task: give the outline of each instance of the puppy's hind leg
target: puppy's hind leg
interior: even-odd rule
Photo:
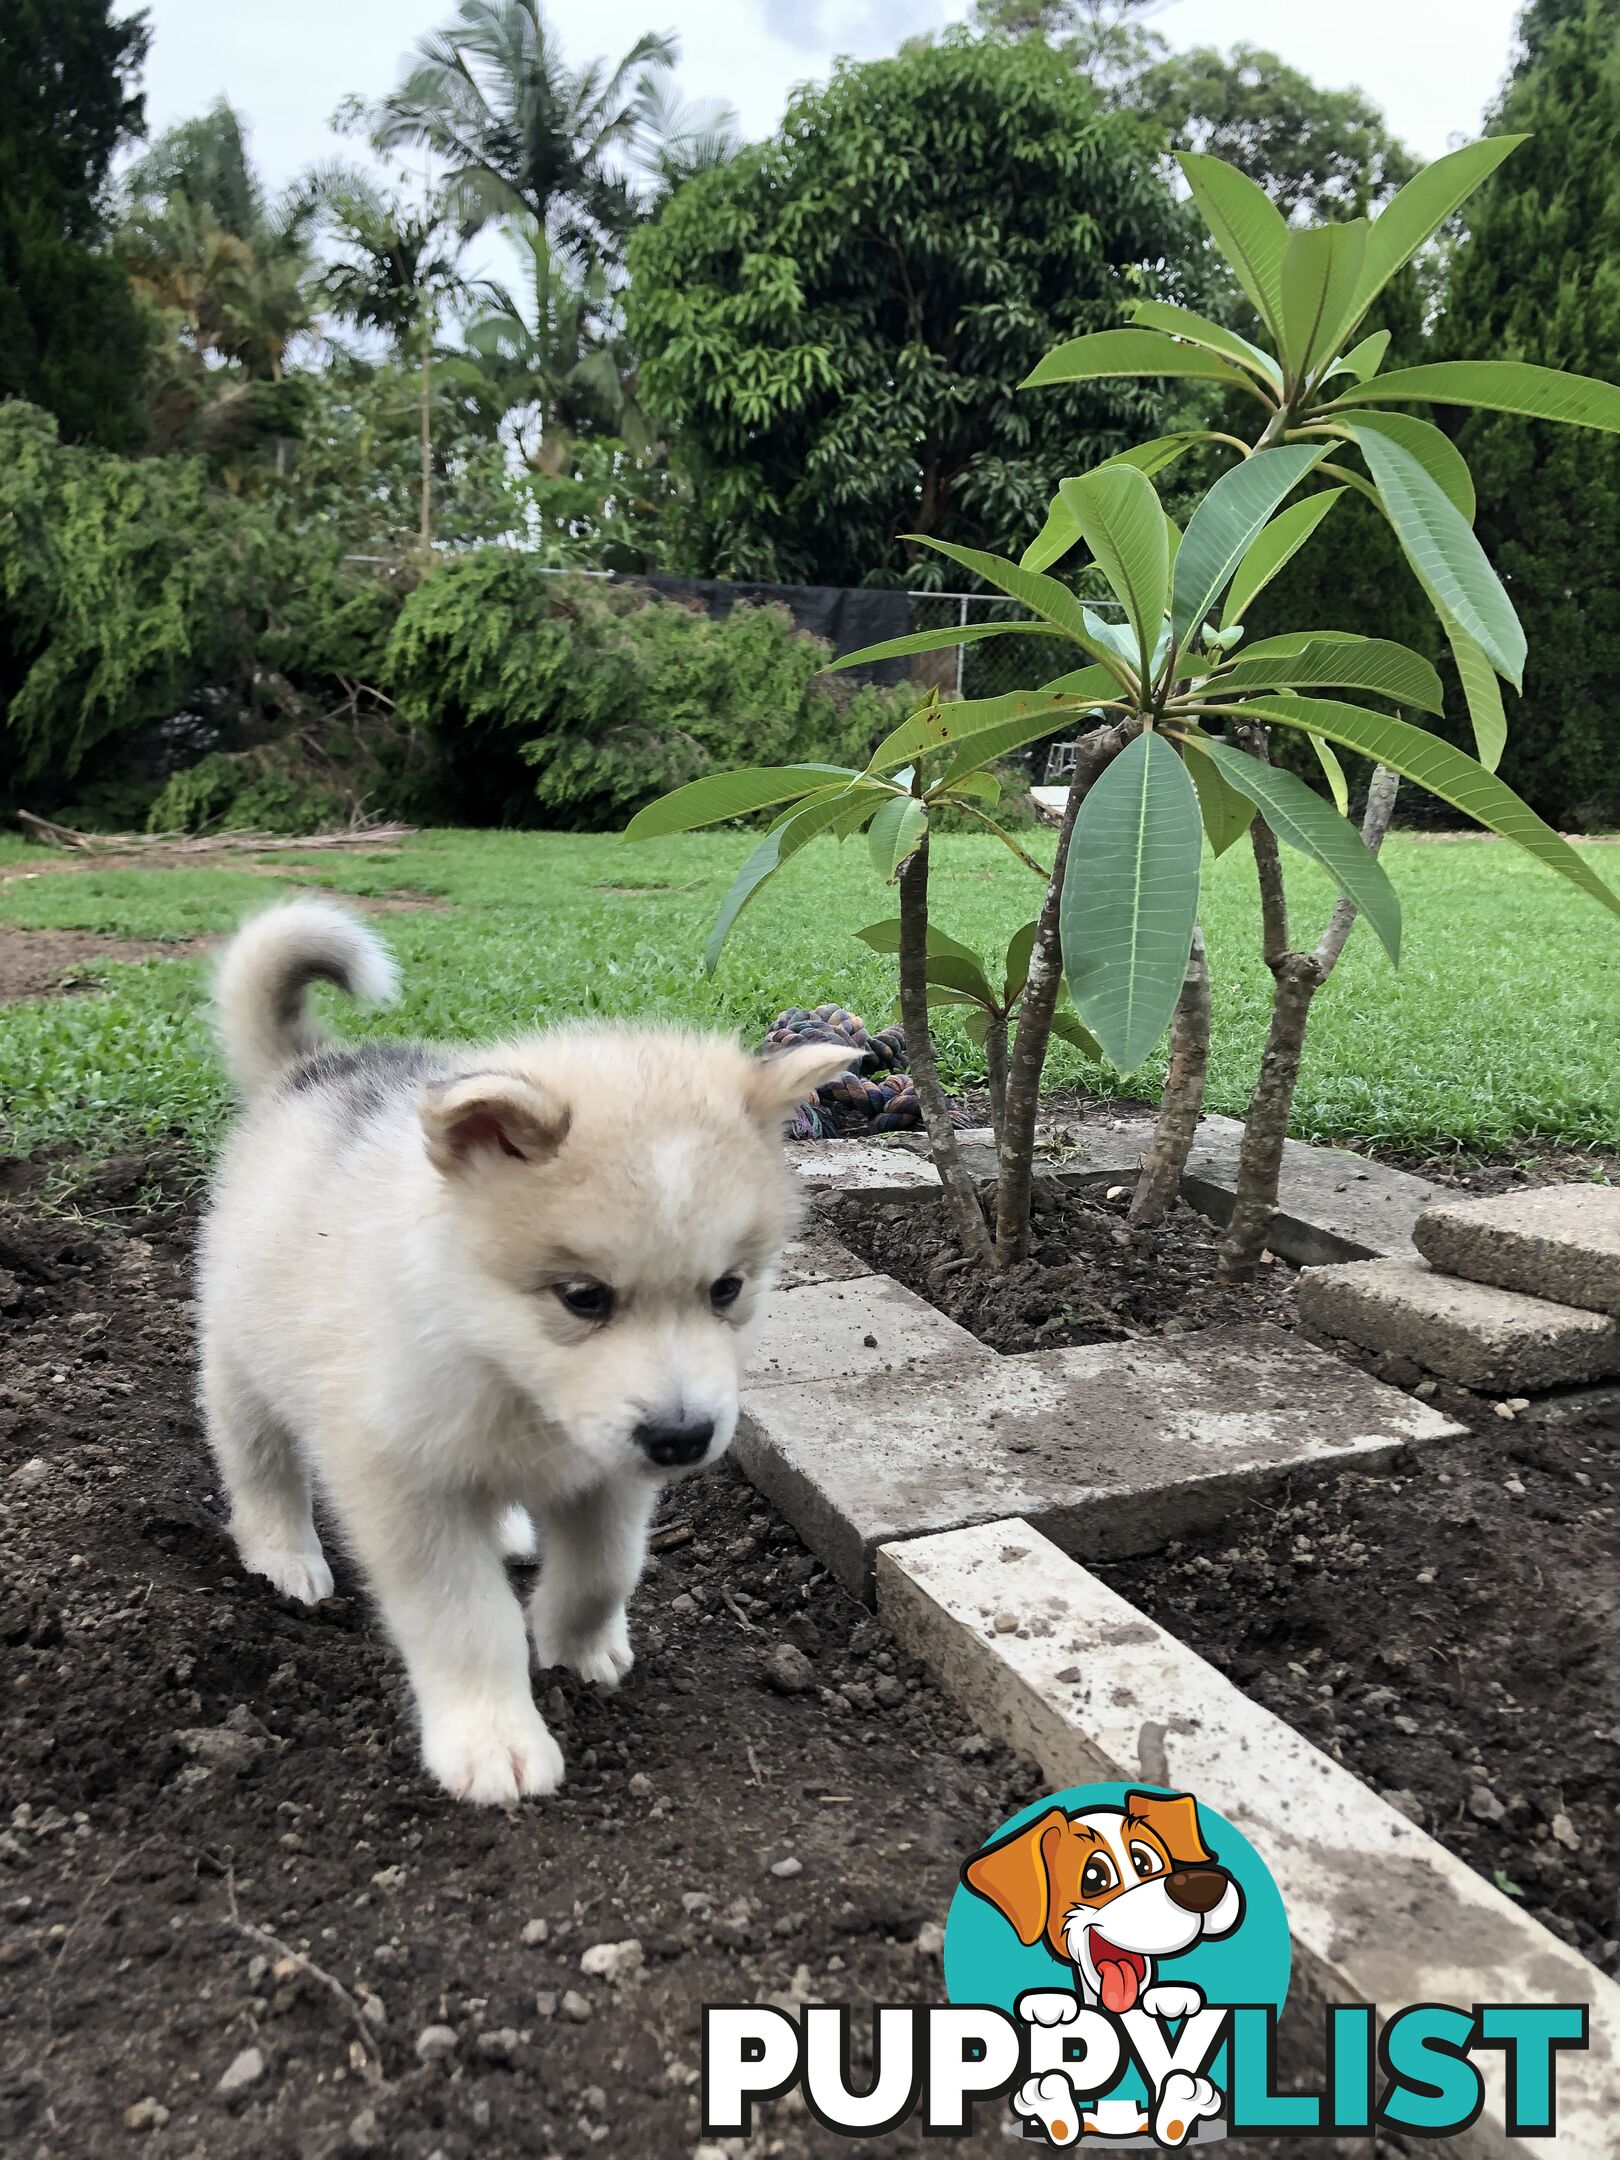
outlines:
[[[632,1666],[626,1605],[645,1564],[647,1526],[658,1494],[653,1484],[639,1479],[605,1483],[565,1503],[547,1504],[540,1509],[541,1578],[530,1602],[529,1623],[539,1666],[568,1665],[585,1680],[613,1688]]]
[[[231,1503],[230,1533],[245,1569],[268,1579],[281,1594],[311,1605],[332,1594],[333,1582],[313,1521],[308,1474],[291,1434],[226,1351],[208,1350],[204,1354],[201,1393],[208,1437]]]

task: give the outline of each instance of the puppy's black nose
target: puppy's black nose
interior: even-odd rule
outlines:
[[[1212,1866],[1175,1869],[1167,1878],[1165,1887],[1170,1900],[1183,1910],[1200,1915],[1212,1911],[1220,1902],[1225,1893],[1228,1877],[1225,1870]]]
[[[683,1415],[677,1418],[644,1419],[634,1430],[633,1438],[654,1466],[661,1467],[686,1467],[701,1462],[713,1438],[714,1426],[712,1418]]]

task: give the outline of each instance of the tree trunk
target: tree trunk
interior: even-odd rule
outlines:
[[[1261,884],[1268,961],[1275,982],[1272,1015],[1260,1071],[1250,1103],[1240,1150],[1235,1205],[1219,1255],[1221,1275],[1230,1280],[1250,1279],[1261,1262],[1276,1212],[1285,1141],[1298,1079],[1312,1000],[1335,968],[1359,911],[1342,894],[1316,950],[1308,955],[1287,949],[1286,910],[1275,838],[1258,816],[1251,829]],[[1398,775],[1379,765],[1372,776],[1362,823],[1362,841],[1376,857],[1388,832],[1398,793]]]
[[[1059,832],[1054,864],[1038,920],[1009,1069],[1003,1127],[998,1156],[996,1247],[998,1263],[1006,1267],[1028,1251],[1035,1131],[1041,1078],[1062,978],[1060,923],[1062,885],[1075,822],[1086,792],[1136,731],[1133,722],[1099,731],[1079,744]]]
[[[425,563],[432,550],[432,516],[431,493],[432,470],[431,415],[431,352],[424,351],[421,368],[419,407],[420,491],[419,545]]]
[[[988,1023],[985,1040],[986,1076],[994,1141],[999,1152],[1005,1125],[1008,1074],[1008,1023],[1005,1018],[993,1016]]]
[[[1152,1143],[1133,1196],[1129,1217],[1132,1222],[1150,1225],[1161,1223],[1178,1193],[1201,1111],[1208,1065],[1211,1019],[1211,992],[1205,944],[1201,928],[1195,924],[1187,972],[1173,1018],[1169,1065]]]
[[[901,1015],[906,1037],[909,1065],[936,1167],[968,1258],[993,1264],[995,1257],[984,1217],[972,1181],[962,1161],[938,1071],[929,1025],[927,996],[928,842],[926,836],[900,873],[900,928],[899,973]]]

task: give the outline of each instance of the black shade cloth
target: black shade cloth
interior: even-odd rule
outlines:
[[[776,585],[647,574],[632,580],[670,598],[696,600],[712,615],[723,616],[739,603],[779,603],[787,608],[800,628],[830,642],[835,657],[908,634],[912,628],[910,602],[906,592],[882,589]],[[908,679],[909,661],[898,659],[848,671],[852,679],[883,685],[895,685]]]

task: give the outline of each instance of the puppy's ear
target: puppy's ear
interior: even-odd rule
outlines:
[[[810,1098],[820,1086],[846,1072],[861,1054],[854,1047],[812,1043],[753,1060],[745,1081],[745,1094],[750,1113],[767,1126],[779,1127],[795,1108]]]
[[[1127,1794],[1124,1803],[1127,1815],[1139,1819],[1156,1834],[1174,1861],[1179,1864],[1207,1863],[1214,1857],[1203,1842],[1195,1798],[1187,1794],[1167,1794],[1133,1791]]]
[[[1053,1898],[1048,1862],[1052,1848],[1069,1831],[1068,1818],[1061,1809],[1053,1808],[1014,1836],[981,1850],[965,1865],[962,1878],[967,1887],[996,1907],[1014,1928],[1024,1946],[1032,1946],[1046,1931]]]
[[[444,1176],[459,1174],[477,1162],[503,1158],[529,1162],[545,1160],[559,1149],[570,1122],[569,1109],[544,1089],[514,1074],[478,1073],[427,1089],[419,1107],[429,1158]]]

